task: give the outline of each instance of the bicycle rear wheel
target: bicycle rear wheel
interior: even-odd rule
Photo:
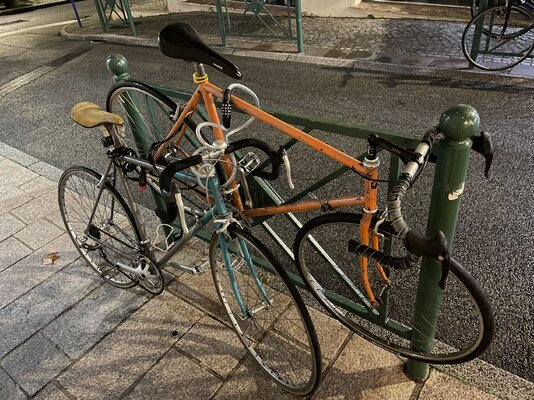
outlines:
[[[209,255],[213,277],[219,296],[234,329],[242,343],[257,363],[275,382],[286,390],[297,395],[307,395],[315,391],[320,381],[321,369],[321,360],[317,336],[307,309],[297,290],[284,270],[268,250],[255,238],[233,224],[226,233],[214,234],[211,240]]]
[[[507,23],[505,23],[506,11],[506,6],[496,6],[490,8],[474,17],[467,26],[462,37],[462,50],[465,56],[472,64],[481,69],[494,71],[508,69],[518,64],[528,57],[534,47],[534,33],[532,29],[534,25],[534,17],[530,12],[522,7],[516,6],[512,7]]]
[[[413,325],[416,292],[420,267],[401,271],[386,271],[392,287],[385,285],[374,263],[369,261],[369,279],[374,286],[373,291],[379,302],[377,310],[370,305],[361,282],[359,257],[348,250],[349,239],[359,239],[361,214],[336,213],[319,216],[307,222],[297,235],[294,248],[299,272],[312,293],[329,312],[349,328],[374,344],[403,356],[432,363],[458,363],[470,360],[481,354],[490,344],[493,334],[493,318],[489,302],[472,277],[457,262],[453,261],[442,298],[441,312],[436,324],[434,348],[422,351],[412,348],[411,341],[412,334],[417,330]],[[387,238],[392,237],[388,225],[384,223],[380,232]]]

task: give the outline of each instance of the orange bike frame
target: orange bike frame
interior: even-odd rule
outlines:
[[[231,102],[234,107],[281,132],[368,178],[364,183],[364,195],[338,198],[325,201],[310,201],[260,208],[244,209],[239,192],[235,189],[233,193],[234,205],[247,216],[254,217],[318,210],[326,207],[335,208],[362,205],[365,213],[360,222],[360,240],[362,244],[370,245],[378,249],[378,237],[370,232],[372,216],[377,210],[377,184],[378,172],[375,166],[366,166],[360,161],[298,129],[278,119],[264,111],[237,97],[232,95]],[[197,89],[183,109],[167,138],[174,136],[182,126],[185,118],[195,112],[202,99],[210,121],[216,124],[220,124],[214,97],[222,100],[223,90],[208,81],[207,76],[199,77],[194,76],[197,85]],[[375,304],[375,299],[367,275],[368,260],[363,256],[360,265],[362,280],[370,301]],[[215,139],[225,140],[223,130],[217,127],[213,127]],[[166,141],[157,151],[155,159],[158,159],[170,141]],[[231,165],[226,163],[224,165],[227,176],[231,174]],[[234,179],[231,187],[236,188],[237,184]],[[384,278],[381,266],[377,265]]]
[[[233,95],[230,100],[236,108],[281,132],[295,139],[309,147],[346,166],[352,170],[371,179],[365,181],[364,196],[357,196],[332,199],[325,202],[317,201],[312,201],[261,208],[245,210],[239,201],[236,205],[246,215],[251,217],[266,216],[296,212],[318,210],[325,206],[333,208],[362,205],[367,212],[373,213],[377,207],[376,197],[377,189],[373,182],[379,176],[375,167],[367,167],[360,161],[298,129],[278,119],[264,111]],[[176,134],[182,125],[186,116],[190,115],[196,111],[201,99],[203,100],[210,121],[216,124],[220,124],[214,98],[222,99],[223,91],[206,80],[199,83],[195,92],[184,108],[167,137],[169,138]],[[213,127],[214,137],[221,140],[225,139],[223,131],[217,127]],[[165,142],[158,150],[155,158],[159,157],[169,142]],[[235,197],[240,198],[237,192]]]

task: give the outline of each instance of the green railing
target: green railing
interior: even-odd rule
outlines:
[[[107,32],[111,26],[128,26],[132,32],[133,36],[137,35],[135,24],[131,13],[129,0],[94,0],[95,5],[99,18],[100,23],[103,31]]]
[[[227,38],[231,36],[244,37],[290,40],[296,40],[299,54],[303,52],[303,34],[301,10],[301,0],[286,0],[284,5],[273,5],[267,0],[215,0],[216,6],[219,29],[223,46],[227,46]]]
[[[462,193],[472,144],[469,138],[477,133],[479,125],[479,118],[476,110],[469,106],[460,105],[449,110],[441,116],[439,127],[445,137],[436,147],[438,155],[426,234],[432,236],[439,229],[445,233],[450,247],[452,246],[461,196],[450,198],[451,191]],[[414,148],[419,141],[419,137],[406,133],[357,125],[344,124],[329,120],[291,114],[265,108],[267,112],[288,123],[299,127],[306,132],[318,135],[322,132],[335,134],[356,139],[366,140],[370,134],[376,134],[401,146]],[[414,338],[407,327],[390,319],[383,312],[378,318],[362,306],[336,293],[326,292],[326,296],[336,305],[402,337],[418,341],[417,349],[432,345],[428,338],[433,336],[435,325],[424,324],[418,331],[420,335]],[[424,321],[437,321],[441,294],[438,284],[441,274],[441,268],[435,268],[435,261],[423,258],[416,301],[416,325],[419,317]],[[261,193],[262,205],[276,205],[295,202],[345,174],[349,170],[345,167],[341,167],[317,179],[313,184],[286,200],[266,181],[253,176],[249,184]],[[270,224],[270,217],[263,217],[254,219],[254,224],[269,234],[287,255],[294,259],[291,245],[284,242],[276,226]],[[128,79],[127,63],[123,56],[113,56],[108,59],[108,67],[115,76],[115,80]],[[413,379],[424,379],[428,373],[428,364],[419,362],[409,362],[407,372]],[[152,85],[163,93],[181,102],[187,101],[192,93],[157,85]],[[389,191],[396,180],[400,170],[400,160],[392,155],[389,162]],[[283,214],[297,228],[301,228],[303,224],[294,214]],[[305,289],[305,285],[298,275],[288,272],[295,284]],[[290,149],[298,142],[292,139],[283,144],[286,149]],[[207,232],[199,232],[202,239],[209,240],[210,236]],[[200,107],[199,114],[204,120],[207,115]],[[391,249],[392,243],[385,243],[386,251]],[[386,303],[384,310],[389,309]]]

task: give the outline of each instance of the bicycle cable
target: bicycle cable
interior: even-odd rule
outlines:
[[[351,170],[362,178],[369,181],[373,182],[382,183],[389,183],[390,181],[391,180],[385,179],[374,179],[367,176],[361,173],[354,169],[351,169]]]

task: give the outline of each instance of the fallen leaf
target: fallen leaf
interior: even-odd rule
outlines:
[[[49,252],[44,258],[44,265],[47,265],[54,264],[54,262],[60,258],[58,252]]]

